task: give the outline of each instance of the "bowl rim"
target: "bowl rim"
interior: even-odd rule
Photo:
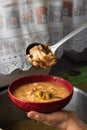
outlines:
[[[26,103],[33,104],[31,103],[36,104],[45,104],[43,103],[47,104],[45,103],[49,104],[63,101],[70,97],[72,97],[74,90],[74,85],[73,87],[72,83],[65,79],[64,78],[52,75],[47,75],[49,74],[45,75],[47,74],[42,75],[44,74],[36,74],[34,75],[35,74],[31,75],[25,76],[15,79],[17,80],[14,80],[10,85],[9,83],[8,90],[8,94],[13,98],[16,100],[21,102],[22,103]],[[14,96],[12,92],[11,93],[11,89],[12,85],[20,80],[23,80],[30,77],[38,77],[36,76],[42,77],[46,77],[44,78],[48,77],[54,79],[52,78],[57,79],[58,79],[67,83],[68,83],[71,91],[69,91],[69,95],[64,98],[60,100],[48,101],[28,101],[22,100]],[[47,81],[45,82],[50,82],[48,81]],[[42,82],[41,80],[40,82]],[[66,86],[65,88],[67,88]],[[50,81],[51,81],[51,80],[50,79]],[[38,82],[38,81],[37,80],[37,82]],[[32,81],[32,83],[33,83],[33,82]],[[26,84],[26,83],[25,82],[25,84]]]

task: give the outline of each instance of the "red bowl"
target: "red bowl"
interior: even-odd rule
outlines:
[[[14,104],[23,110],[27,112],[32,111],[36,111],[44,113],[48,113],[55,112],[63,108],[68,104],[72,97],[73,93],[73,85],[68,81],[62,78],[54,76],[48,75],[31,75],[29,76],[23,77],[16,80],[12,83],[9,85],[8,90],[9,97],[10,97]],[[24,101],[17,98],[13,95],[14,90],[19,86],[27,83],[38,82],[44,82],[42,81],[46,82],[50,82],[58,84],[61,84],[69,90],[69,95],[65,98],[57,101],[56,99],[56,101],[48,102],[36,102]]]

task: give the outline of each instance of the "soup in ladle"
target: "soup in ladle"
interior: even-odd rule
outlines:
[[[44,44],[43,46],[41,43],[41,45],[37,43],[33,44],[34,45],[32,48],[32,44],[30,47],[29,45],[29,49],[28,47],[27,50],[26,54],[27,52],[26,56],[27,60],[31,62],[35,67],[40,67],[38,68],[47,69],[45,68],[50,67],[56,64],[56,59],[54,54],[53,54],[48,46]]]

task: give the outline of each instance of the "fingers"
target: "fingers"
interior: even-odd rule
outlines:
[[[46,114],[33,111],[32,111],[28,113],[27,114],[27,115],[29,118],[34,119],[40,121],[41,121],[46,124],[51,126],[58,127],[58,125],[60,125],[64,123],[64,121],[68,120],[66,119],[67,117],[66,113],[68,112],[62,111],[56,112],[54,113]]]
[[[43,122],[44,121],[46,120],[47,122],[48,118],[47,114],[39,113],[34,111],[30,111],[32,112],[27,113],[27,116],[32,119],[38,120]]]
[[[69,122],[70,117],[71,119],[72,112],[68,112],[63,110],[60,111],[48,114],[41,113],[33,111],[32,111],[28,113],[27,114],[27,115],[29,118],[37,120],[42,122],[48,125],[53,126],[59,128],[66,127],[67,126],[67,122]]]
[[[87,130],[86,127],[87,129],[87,126],[79,120],[77,114],[76,113],[71,111],[66,111],[62,110],[60,111],[48,114],[41,113],[33,111],[32,111],[28,113],[27,114],[27,115],[29,118],[37,120],[42,122],[50,126],[56,127],[57,128],[61,130],[72,130],[77,129],[75,130],[80,130],[81,127],[83,129],[81,130]]]
[[[30,111],[32,112],[27,113],[27,115],[29,118],[37,120],[42,122],[46,124],[46,125],[55,126],[55,124],[53,122],[51,123],[50,115],[48,114],[39,113],[34,111]]]
[[[38,112],[30,111],[32,112],[27,113],[27,117],[32,118],[30,119],[40,120],[40,116],[39,116]]]

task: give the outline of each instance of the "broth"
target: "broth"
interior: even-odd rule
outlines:
[[[49,82],[33,82],[35,83],[30,83],[20,86],[16,89],[15,90],[13,94],[14,96],[22,100],[29,101],[40,101],[38,102],[43,101],[43,102],[46,101],[44,102],[49,101],[60,100],[68,96],[69,94],[69,93],[68,89],[64,87],[64,86]]]

